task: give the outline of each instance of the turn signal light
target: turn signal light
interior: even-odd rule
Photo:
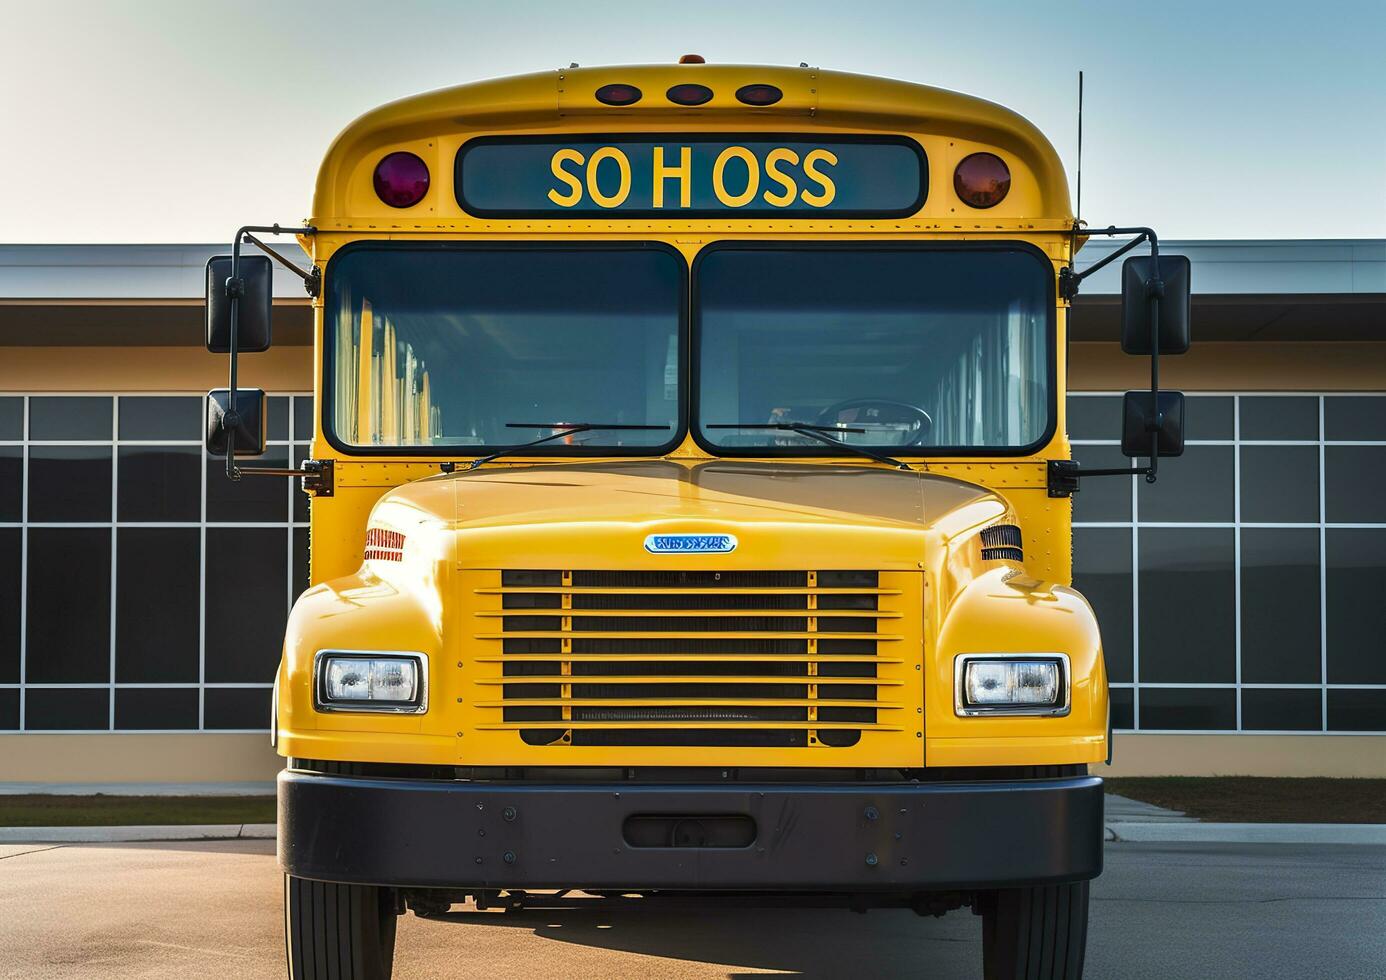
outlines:
[[[637,102],[643,97],[640,89],[632,85],[618,83],[605,85],[596,90],[595,97],[601,103],[612,106],[627,106]]]
[[[697,84],[679,84],[668,89],[666,95],[670,102],[686,106],[697,106],[705,104],[713,98],[713,93],[711,89],[705,86]]]
[[[997,155],[986,152],[978,152],[965,157],[957,166],[954,176],[955,192],[963,202],[973,208],[984,209],[997,205],[1008,195],[1012,177],[1007,164]]]
[[[749,84],[738,89],[736,93],[738,100],[746,104],[756,106],[766,106],[774,104],[782,99],[783,93],[778,87],[767,84]]]
[[[386,155],[376,166],[373,177],[374,187],[378,197],[389,206],[396,208],[412,207],[421,201],[426,194],[430,183],[430,175],[427,166],[421,158],[410,152],[398,151]]]

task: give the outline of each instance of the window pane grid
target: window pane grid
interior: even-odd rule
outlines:
[[[1360,607],[1376,604],[1341,600],[1336,610],[1330,604],[1329,577],[1337,568],[1339,592],[1345,579],[1381,570],[1383,549],[1361,534],[1377,535],[1386,546],[1386,504],[1372,504],[1371,491],[1354,498],[1360,476],[1359,457],[1340,456],[1336,471],[1331,453],[1337,447],[1386,447],[1353,416],[1363,411],[1361,399],[1386,399],[1386,393],[1210,392],[1187,395],[1191,404],[1207,398],[1232,402],[1231,438],[1187,439],[1186,446],[1226,447],[1231,456],[1232,519],[1142,520],[1138,480],[1131,478],[1130,520],[1074,520],[1075,530],[1131,531],[1131,679],[1111,683],[1112,690],[1125,692],[1121,715],[1132,727],[1117,730],[1206,734],[1235,732],[1262,733],[1377,734],[1386,732],[1386,681],[1353,656],[1353,639],[1379,627]],[[1179,531],[1231,535],[1233,677],[1227,680],[1178,679],[1191,668],[1162,669],[1165,677],[1150,680],[1152,669],[1168,660],[1158,649],[1141,650],[1141,533]],[[1317,578],[1317,617],[1302,593],[1282,588],[1280,615],[1315,631],[1291,640],[1275,633],[1276,610],[1267,611],[1265,580],[1271,571],[1284,578],[1293,573],[1312,592]],[[1085,447],[1117,447],[1119,438],[1099,438],[1102,414],[1094,407],[1077,414],[1082,437],[1070,440],[1080,461]],[[1277,537],[1279,530],[1317,541],[1317,563],[1289,538]],[[1162,693],[1160,711],[1142,718],[1142,691]],[[1069,401],[1092,396],[1120,405],[1120,392],[1072,392]],[[1190,639],[1202,638],[1209,625],[1193,615]],[[1261,453],[1251,474],[1244,473],[1246,447]],[[1084,571],[1082,548],[1077,548],[1075,573],[1081,590]],[[1284,418],[1295,438],[1270,438]],[[1202,712],[1217,725],[1182,725]],[[1165,727],[1175,704],[1181,705],[1177,727]],[[1158,556],[1147,556],[1146,576],[1156,572]],[[1268,632],[1280,641],[1280,648],[1263,648]],[[1248,438],[1244,420],[1254,416],[1255,438]],[[1243,636],[1249,626],[1259,626],[1256,643]],[[1285,489],[1294,479],[1302,489],[1297,497]],[[1100,564],[1107,573],[1114,564],[1110,554]],[[1250,601],[1246,590],[1254,580],[1259,588]],[[1283,459],[1266,450],[1287,446]],[[1335,498],[1340,519],[1329,520]],[[1218,671],[1202,664],[1191,673]],[[1253,567],[1243,567],[1251,554],[1257,556]],[[1268,613],[1270,628],[1256,617]],[[1293,563],[1282,572],[1277,560]],[[1312,638],[1316,633],[1318,650],[1314,658]],[[1317,508],[1308,496],[1317,493]],[[1314,575],[1305,583],[1302,571]]]
[[[0,393],[18,403],[18,428],[1,441],[18,464],[18,487],[0,528],[14,535],[18,546],[18,669],[0,684],[17,702],[17,726],[0,734],[122,732],[265,732],[272,679],[265,651],[218,665],[221,675],[209,681],[207,635],[207,574],[209,529],[232,545],[245,543],[239,534],[280,532],[285,563],[275,572],[273,555],[263,555],[276,593],[264,618],[283,620],[307,575],[295,568],[295,535],[306,535],[308,510],[296,501],[297,481],[283,480],[283,493],[266,487],[275,504],[264,512],[208,515],[209,468],[221,463],[206,455],[198,438],[204,394],[200,392],[132,393],[47,392],[40,394]],[[191,575],[193,559],[198,571],[181,604],[197,603],[196,613],[186,612],[180,638],[155,637],[148,609],[150,583],[127,581],[135,564],[127,552],[125,588],[120,573],[122,540],[129,534],[141,535],[129,546],[170,545],[175,531],[183,531],[184,568]],[[82,602],[100,617],[75,620],[99,645],[76,657],[62,651],[63,624],[52,602],[31,587],[40,570],[51,579],[65,562],[88,566]],[[290,459],[306,458],[312,433],[312,395],[292,392],[270,395],[270,450]],[[47,465],[42,493],[32,480],[35,465]],[[75,559],[65,545],[84,542]],[[282,597],[278,596],[278,574],[286,576]],[[195,507],[183,503],[196,493]],[[42,515],[32,501],[43,500]],[[256,519],[235,521],[236,514]]]

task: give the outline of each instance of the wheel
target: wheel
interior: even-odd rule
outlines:
[[[1087,933],[1089,897],[1089,881],[1045,887],[997,890],[982,897],[984,977],[988,980],[1081,980]]]
[[[387,980],[391,977],[397,920],[394,891],[378,887],[320,882],[286,875],[284,904],[286,953],[290,980]]]

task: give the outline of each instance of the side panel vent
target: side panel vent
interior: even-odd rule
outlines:
[[[380,528],[368,528],[366,535],[365,549],[363,557],[367,560],[401,561],[403,557],[403,550],[405,538],[404,534]]]
[[[1010,524],[998,524],[983,529],[980,533],[982,545],[982,557],[984,561],[1001,560],[1010,560],[1019,562],[1024,561],[1022,532],[1018,526]]]

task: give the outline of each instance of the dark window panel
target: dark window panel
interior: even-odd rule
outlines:
[[[1241,538],[1242,606],[1242,680],[1247,683],[1319,683],[1321,676],[1320,636],[1320,574],[1318,529],[1243,529]]]
[[[22,536],[21,528],[0,528],[0,683],[15,683],[19,681]]]
[[[1235,579],[1232,529],[1144,529],[1139,532],[1140,679],[1151,682],[1232,682],[1235,678]]]
[[[1192,395],[1185,398],[1185,439],[1190,440],[1217,440],[1234,438],[1234,399],[1229,396],[1198,396]]]
[[[1142,730],[1179,729],[1202,730],[1236,730],[1236,690],[1232,688],[1158,688],[1142,687],[1140,693],[1140,718]]]
[[[1134,730],[1134,691],[1130,688],[1113,688],[1109,692],[1112,726],[1113,730]]]
[[[289,437],[289,398],[284,396],[268,397],[266,410],[267,418],[267,439],[271,441],[287,441]]]
[[[206,649],[206,680],[210,682],[272,682],[280,658],[287,615],[287,561],[288,537],[283,528],[269,529],[209,528],[207,532]]]
[[[107,528],[33,528],[29,530],[27,598],[27,681],[38,683],[108,682],[109,676],[110,648],[110,564],[111,530]]]
[[[50,730],[106,730],[109,726],[109,690],[88,688],[44,689],[28,688],[25,692],[25,729],[29,731]]]
[[[1386,635],[1386,604],[1381,597],[1381,583],[1386,565],[1386,529],[1331,529],[1326,532],[1327,658],[1329,683],[1386,683],[1386,657],[1383,653],[1381,638]]]
[[[1325,438],[1330,441],[1338,440],[1353,441],[1377,441],[1386,440],[1386,396],[1326,396],[1324,400],[1324,420]]]
[[[295,528],[293,532],[293,577],[291,583],[292,594],[296,599],[310,587],[310,551],[309,532],[307,528]]]
[[[1386,731],[1386,690],[1350,689],[1346,690],[1331,690],[1327,691],[1328,707],[1328,729],[1334,731]]]
[[[1319,523],[1319,471],[1317,446],[1242,446],[1241,451],[1241,520],[1245,523]]]
[[[1109,679],[1115,682],[1132,681],[1132,639],[1133,634],[1131,561],[1132,555],[1132,534],[1128,528],[1078,528],[1073,531],[1075,576],[1074,585],[1091,603],[1098,617]]]
[[[0,730],[17,730],[19,726],[19,705],[20,691],[16,688],[0,689]]]
[[[209,688],[204,691],[204,729],[238,729],[269,730],[272,693],[270,688]]]
[[[1071,440],[1090,440],[1094,439],[1117,440],[1121,439],[1122,411],[1122,396],[1069,396],[1066,401],[1068,435]]]
[[[1161,461],[1156,484],[1139,481],[1138,498],[1138,514],[1141,522],[1229,522],[1234,521],[1234,446],[1186,446],[1182,456]]]
[[[23,399],[19,397],[1,397],[0,402],[0,440],[23,440]]]
[[[118,433],[121,440],[202,440],[204,436],[204,399],[196,396],[121,396],[119,402]]]
[[[1242,689],[1242,731],[1319,731],[1322,727],[1322,699],[1320,690],[1298,689]]]
[[[1131,521],[1131,482],[1134,477],[1102,476],[1082,480],[1081,491],[1073,495],[1073,521],[1078,522]],[[1086,469],[1131,467],[1132,461],[1123,455],[1118,446],[1103,446],[1082,445],[1073,447],[1073,457]]]
[[[202,451],[194,447],[123,446],[119,448],[117,479],[117,520],[129,522],[198,522],[201,518],[201,467]]]
[[[198,681],[199,669],[200,531],[196,528],[120,528],[117,536],[116,677],[119,682],[177,683]]]
[[[224,458],[206,456],[207,480],[207,520],[213,522],[286,522],[289,518],[289,500],[286,485],[288,479],[283,477],[247,476],[238,481],[228,479],[225,471],[226,463]],[[280,447],[262,456],[241,459],[242,465],[287,468],[288,454]]]
[[[1318,400],[1317,396],[1244,396],[1239,401],[1241,411],[1240,440],[1271,440],[1275,441],[1302,440],[1318,441],[1319,435]]]
[[[120,730],[132,730],[197,729],[199,718],[198,690],[194,688],[118,688],[115,693],[115,729]]]
[[[23,448],[19,446],[0,446],[0,522],[20,522],[22,518],[23,490]]]
[[[111,520],[111,446],[31,446],[29,450],[29,520],[33,522],[102,522]]]
[[[1326,520],[1330,523],[1386,523],[1386,446],[1329,446],[1324,449]],[[1385,433],[1377,438],[1386,438]]]
[[[53,440],[110,440],[112,436],[112,399],[108,397],[31,396],[29,402],[29,437],[30,441]]]
[[[297,441],[310,441],[313,435],[314,425],[313,413],[314,409],[314,399],[311,395],[295,396],[293,403],[293,438]]]

